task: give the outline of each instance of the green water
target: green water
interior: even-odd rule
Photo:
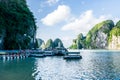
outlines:
[[[30,58],[25,58],[27,59],[19,59],[18,61],[18,59],[6,61],[0,61],[0,80],[34,80],[34,78],[32,76],[33,71],[34,67],[33,69],[34,65],[34,60]]]
[[[120,80],[120,53],[119,51],[115,52],[109,51],[99,51],[95,52],[87,51],[82,51],[81,54],[83,58],[80,60],[64,60],[63,57],[54,57],[36,58],[30,58],[22,59],[8,60],[6,61],[0,60],[0,80]]]

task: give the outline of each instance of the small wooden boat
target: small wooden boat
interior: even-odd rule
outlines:
[[[69,52],[62,58],[67,59],[82,59],[82,55],[81,57],[80,52]]]

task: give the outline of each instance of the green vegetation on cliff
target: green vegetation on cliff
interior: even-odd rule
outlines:
[[[120,28],[120,20],[116,23],[116,27]]]
[[[0,33],[2,40],[1,38],[0,48],[3,49],[26,49],[34,47],[33,43],[35,39],[36,29],[36,27],[34,17],[32,13],[29,9],[27,5],[26,4],[26,0],[0,0]]]
[[[84,38],[82,33],[80,33],[77,37],[77,39],[74,39],[72,45],[68,48],[73,49],[82,49],[84,46],[84,39],[86,38]]]
[[[105,29],[104,27],[103,32],[105,33],[109,33],[109,32],[112,28],[113,26],[114,28],[114,24],[112,20],[108,20],[104,21],[95,25],[88,33],[86,37],[86,41],[88,45],[92,40],[91,37],[92,39],[92,35],[95,35],[96,38],[97,35],[96,34],[100,29],[101,28],[104,26],[108,26],[108,29]]]
[[[46,42],[45,47],[46,48],[51,48],[49,49],[53,48],[53,43],[52,39],[50,39]]]
[[[118,21],[115,26],[110,32],[109,38],[109,42],[111,42],[112,41],[112,37],[115,36],[117,37],[120,36],[120,21]]]
[[[87,48],[93,48],[91,49],[100,48],[104,48],[109,44],[107,43],[108,39],[109,33],[114,26],[114,22],[111,20],[107,20],[105,21],[104,21],[95,25],[88,33],[86,37],[86,42],[85,43],[87,44],[85,44]]]
[[[35,48],[40,49],[42,49],[43,44],[45,47],[44,42],[42,39],[38,38],[36,38],[35,43]]]
[[[73,49],[77,49],[77,42],[76,44],[77,40],[75,39],[73,39],[73,42],[72,45],[68,48]]]
[[[46,49],[50,49],[59,47],[63,47],[64,49],[64,46],[62,42],[59,38],[56,38],[53,42],[52,39],[50,39],[46,42],[45,47]]]
[[[110,36],[112,35],[110,34],[114,34],[118,36],[119,34],[120,36],[120,29],[117,29],[120,27],[119,23],[120,25],[120,23],[119,21],[116,25],[116,27],[114,27],[114,22],[111,20],[107,20],[105,21],[104,21],[95,25],[88,33],[85,38],[84,36],[83,38],[83,35],[81,34],[78,35],[77,39],[75,39],[74,38],[73,43],[70,47],[70,49],[83,49],[81,48],[90,49],[107,49],[108,45],[108,41]]]
[[[53,46],[54,48],[59,47],[64,47],[62,41],[58,38],[57,37],[54,41]]]

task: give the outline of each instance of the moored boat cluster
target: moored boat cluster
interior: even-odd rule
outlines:
[[[69,51],[65,48],[55,48],[57,49],[45,50],[39,50],[41,49],[35,50],[12,50],[0,51],[0,60],[7,60],[20,59],[30,57],[36,57],[40,58],[50,56],[63,56],[63,59],[82,59],[82,55],[81,57],[80,52],[67,52]]]

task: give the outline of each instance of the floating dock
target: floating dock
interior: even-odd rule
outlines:
[[[82,55],[81,57],[80,52],[69,52],[62,58],[67,59],[82,59]]]

